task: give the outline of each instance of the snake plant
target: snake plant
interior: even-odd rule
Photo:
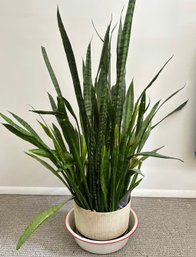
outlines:
[[[171,58],[165,63],[151,81],[144,88],[139,97],[135,100],[134,91],[134,80],[127,84],[126,75],[126,65],[128,54],[135,3],[135,0],[129,0],[127,9],[124,19],[120,18],[116,47],[116,70],[111,73],[111,45],[113,29],[110,21],[102,41],[102,47],[100,60],[97,71],[93,77],[92,71],[91,42],[88,46],[85,60],[82,64],[83,70],[83,80],[80,80],[72,47],[61,18],[59,10],[57,10],[57,17],[58,25],[71,74],[76,97],[79,109],[79,116],[75,113],[69,101],[63,96],[56,76],[50,62],[45,47],[41,48],[44,61],[57,94],[55,98],[48,93],[51,110],[30,110],[41,117],[39,124],[53,144],[53,147],[49,147],[32,127],[20,117],[13,113],[10,113],[16,121],[1,113],[1,117],[8,123],[3,124],[7,129],[22,139],[31,143],[35,148],[29,150],[27,154],[42,164],[61,180],[64,185],[68,188],[77,204],[84,208],[101,212],[115,211],[123,201],[124,197],[140,184],[143,178],[141,170],[143,162],[150,157],[170,159],[178,159],[173,157],[163,155],[158,152],[162,147],[147,151],[143,148],[151,133],[163,120],[180,110],[186,105],[187,101],[181,104],[157,123],[153,124],[153,119],[162,106],[183,89],[181,88],[164,100],[153,103],[147,100],[147,93]],[[35,219],[27,228],[19,240],[17,246],[18,250],[34,230],[47,218],[58,211],[64,203],[49,209],[38,215]],[[43,114],[55,116],[57,122],[48,125],[43,118]],[[115,77],[115,85],[111,84],[113,74]],[[70,117],[75,120],[71,124]]]

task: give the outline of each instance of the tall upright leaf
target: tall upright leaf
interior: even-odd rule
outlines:
[[[61,97],[62,97],[62,95],[60,87],[55,74],[50,62],[45,48],[42,45],[41,49],[44,60],[48,71],[51,79],[53,83],[53,84],[58,96]]]
[[[103,76],[103,73],[107,73],[105,75],[107,78],[107,87],[109,86],[108,83],[110,76],[109,72],[110,70],[110,46],[111,48],[110,41],[110,34],[111,22],[107,28],[104,38],[101,55],[98,68],[97,74],[95,80],[95,90],[97,98],[98,108],[100,110],[101,101],[102,95],[102,93],[105,88],[105,84],[101,80]]]
[[[117,57],[117,76],[116,83],[117,87],[116,104],[116,116],[115,121],[117,124],[121,124],[123,106],[125,95],[125,81],[126,63],[128,54],[130,39],[132,23],[132,21],[135,5],[135,0],[129,0],[128,6],[123,27],[122,32],[120,32],[120,41],[118,44],[118,53],[119,53]]]
[[[91,45],[90,43],[87,50],[86,59],[86,64],[84,70],[84,83],[83,81],[84,87],[83,91],[84,101],[85,107],[88,119],[91,121],[92,109],[92,82],[91,65]]]
[[[71,44],[67,34],[64,27],[60,14],[59,9],[57,9],[57,17],[58,25],[60,32],[64,48],[67,58],[68,63],[72,77],[75,93],[81,116],[83,128],[86,135],[87,137],[88,126],[88,122],[86,113],[85,109],[84,100],[82,94],[80,82],[76,64],[75,58]]]
[[[123,110],[123,117],[122,130],[122,134],[124,135],[128,128],[129,123],[130,123],[133,112],[134,106],[134,84],[133,79],[128,89],[125,100]]]
[[[101,153],[103,146],[104,141],[106,132],[107,118],[108,113],[107,109],[108,93],[108,73],[110,69],[109,67],[110,63],[109,61],[110,55],[110,26],[109,24],[104,39],[104,43],[103,48],[102,55],[100,63],[100,73],[98,79],[98,85],[101,90],[100,103],[99,118],[98,139],[96,149],[96,164],[97,176],[97,180],[100,181],[100,175],[101,157]],[[97,184],[97,194],[100,196],[100,184]],[[98,198],[100,201],[100,197]],[[101,205],[101,200],[100,203]]]
[[[108,208],[108,189],[110,178],[110,172],[109,163],[110,165],[109,155],[105,146],[104,145],[102,152],[101,170],[100,173],[101,171],[101,187],[103,195],[104,207],[106,211]]]

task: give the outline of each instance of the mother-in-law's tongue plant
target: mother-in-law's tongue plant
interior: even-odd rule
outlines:
[[[3,114],[0,115],[8,123],[2,123],[6,128],[19,137],[35,146],[27,154],[37,160],[59,178],[70,191],[74,200],[80,207],[101,212],[107,212],[114,211],[126,204],[127,199],[131,192],[142,180],[143,176],[141,170],[143,162],[150,157],[169,159],[179,159],[158,153],[161,147],[148,151],[142,150],[153,129],[166,118],[179,111],[186,105],[187,100],[154,125],[153,119],[161,107],[181,90],[181,88],[168,97],[164,101],[160,100],[153,104],[146,100],[147,91],[155,82],[164,68],[171,58],[166,62],[156,75],[144,89],[138,99],[134,99],[134,81],[128,82],[128,88],[126,93],[126,63],[128,54],[135,0],[130,0],[124,20],[120,18],[116,48],[116,80],[115,85],[111,85],[111,76],[115,74],[111,70],[111,37],[113,30],[110,23],[107,28],[104,38],[99,65],[95,78],[92,74],[91,53],[91,42],[88,46],[85,63],[83,61],[83,88],[81,85],[71,44],[62,22],[59,10],[57,10],[58,25],[71,74],[76,97],[79,109],[80,123],[68,100],[63,96],[46,51],[42,46],[43,57],[58,97],[54,99],[49,93],[48,95],[52,110],[50,111],[32,110],[40,115],[42,119],[39,123],[46,134],[53,143],[53,148],[49,147],[28,123],[15,114],[11,113],[18,124]],[[38,226],[65,205],[66,201],[44,211],[38,215],[26,229],[17,243],[18,250]],[[55,115],[58,124],[47,125],[41,115]],[[74,118],[75,124],[70,123],[70,115]],[[40,157],[48,159],[50,164],[44,160]]]

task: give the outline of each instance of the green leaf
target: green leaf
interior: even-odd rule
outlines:
[[[25,153],[39,162],[46,168],[50,170],[54,175],[57,175],[57,171],[50,165],[45,161],[31,153],[27,153],[27,152]],[[32,150],[31,151],[32,153]]]
[[[130,139],[133,135],[133,133],[135,129],[134,124],[135,126],[136,119],[138,115],[140,103],[140,101],[137,101],[134,106],[134,110],[129,123],[128,126],[127,133],[127,135]]]
[[[64,117],[64,113],[62,112],[55,111],[57,112],[54,111],[51,111],[37,110],[30,110],[30,111],[38,114],[49,115],[53,115],[59,117]]]
[[[100,35],[94,24],[93,20],[91,20],[93,27],[97,35],[102,42],[104,41]]]
[[[67,114],[67,111],[64,109],[65,99],[59,98],[57,96],[58,108],[58,113],[62,113],[64,115],[59,116],[59,120],[64,137],[69,146],[71,153],[72,151],[74,152],[73,155],[75,155],[77,150],[78,156],[80,149],[79,148],[77,134],[75,130],[74,129],[73,125],[71,123]],[[80,166],[79,170],[81,168]]]
[[[148,103],[145,109],[145,111],[146,113],[149,108],[151,103],[151,102],[150,98],[149,97]]]
[[[139,143],[138,147],[137,152],[140,152],[144,146],[151,133],[152,127],[151,126],[151,122],[148,127],[145,131]]]
[[[49,60],[46,50],[42,45],[41,49],[44,60],[48,70],[49,74],[54,86],[57,93],[59,97],[62,97],[62,94],[60,89],[59,84],[56,77],[52,67]]]
[[[105,33],[103,43],[101,54],[101,55],[98,68],[97,73],[95,80],[96,83],[98,80],[99,75],[100,75],[101,68],[101,66],[102,68],[105,61],[106,56],[107,58],[108,52],[108,46],[110,46],[110,36],[111,22],[110,22]]]
[[[121,44],[122,32],[123,29],[122,26],[122,17],[121,18],[120,16],[120,21],[119,26],[117,40],[117,52],[116,50],[117,54],[117,63],[116,64],[118,70],[119,57],[120,57]],[[122,15],[122,14],[121,12],[121,17]]]
[[[46,134],[46,135],[52,139],[54,139],[54,138],[51,131],[50,130],[47,126],[42,123],[43,122],[38,121],[38,122]]]
[[[10,124],[2,124],[11,132],[22,139],[38,147],[39,148],[43,149],[49,153],[51,153],[51,158],[49,159],[53,162],[55,162],[55,156],[52,155],[52,153],[49,148],[42,140],[39,136],[30,125],[21,118],[18,116],[12,113],[11,113],[15,119],[23,125],[23,127],[29,130],[27,131],[20,127],[16,124],[10,119],[4,115],[3,116],[6,121],[9,122]]]
[[[31,134],[27,134],[22,132],[14,127],[8,124],[4,124],[3,122],[3,125],[11,132],[22,139],[38,147],[42,146],[40,144]]]
[[[86,65],[84,67],[84,83],[83,81],[84,87],[83,91],[84,101],[85,107],[88,119],[91,121],[92,109],[92,83],[91,66],[91,45],[90,43],[87,50],[86,59]]]
[[[134,156],[140,156],[153,157],[158,158],[169,159],[178,160],[182,162],[184,161],[182,160],[181,159],[169,156],[162,155],[158,153],[154,152],[142,152],[134,154],[129,157],[130,158]]]
[[[145,88],[140,95],[137,100],[135,104],[135,107],[133,113],[132,118],[130,122],[128,130],[128,134],[132,135],[131,131],[134,125],[136,116],[137,116],[138,109],[140,101],[144,94],[146,93],[147,89],[149,89],[157,79],[161,73],[162,71],[168,63],[173,57],[173,56],[169,58],[166,62],[161,68],[155,76]],[[146,109],[145,112],[147,109],[146,107]]]
[[[65,180],[58,174],[58,170],[56,170],[50,165],[45,161],[31,153],[30,153],[24,152],[31,157],[36,160],[40,163],[46,168],[51,171],[54,175],[60,179],[64,185],[68,187],[68,186]]]
[[[131,185],[130,189],[131,187],[131,191],[132,190],[138,186],[143,179],[142,177],[141,179],[140,179]]]
[[[84,132],[87,137],[88,126],[89,124],[88,125],[87,115],[85,109],[84,100],[82,96],[81,86],[80,83],[77,68],[75,58],[71,44],[67,34],[64,27],[60,14],[59,9],[57,9],[57,18],[59,30],[61,35],[62,41],[67,58],[68,63],[72,77],[75,93],[82,121],[82,125],[84,128]]]
[[[50,217],[58,212],[66,203],[72,199],[72,197],[59,204],[45,210],[37,215],[33,220],[27,227],[19,239],[17,243],[16,250],[19,250],[21,247],[31,235],[42,223]]]
[[[144,93],[141,98],[141,100],[139,108],[138,117],[136,127],[136,135],[143,125],[143,121],[146,107],[146,93]]]
[[[36,136],[36,137],[40,137],[38,135],[32,127],[25,121],[20,117],[15,114],[11,112],[10,112],[15,119],[26,129],[32,134]]]
[[[70,185],[71,191],[72,189],[74,193],[75,191],[75,195],[78,197],[76,197],[77,201],[81,202],[80,203],[80,206],[86,209],[88,209],[92,210],[92,209],[86,199],[86,195],[82,193],[82,190],[78,187],[78,183],[77,185],[73,180],[73,179],[70,178],[69,174],[64,175],[66,176],[66,178]]]
[[[136,173],[139,175],[144,176],[140,169],[130,169],[129,171]]]
[[[76,115],[75,114],[73,110],[71,105],[68,100],[66,100],[63,96],[63,100],[66,107],[75,120],[78,126],[79,128],[79,126]]]
[[[18,131],[22,133],[23,134],[31,136],[30,135],[32,134],[30,133],[26,130],[19,126],[15,123],[8,117],[5,115],[1,113],[0,112],[0,116],[8,123],[14,128]]]
[[[29,150],[29,151],[34,154],[42,157],[51,158],[51,156],[49,152],[43,149],[33,149]]]
[[[101,170],[101,176],[100,174],[101,180],[101,187],[103,195],[104,205],[106,212],[108,208],[108,185],[109,187],[108,181],[110,180],[109,175],[109,157],[106,147],[104,145],[102,153]]]
[[[137,132],[137,134],[129,138],[130,142],[129,145],[132,146],[133,146],[133,150],[135,150],[138,146],[138,145],[141,141],[152,120],[155,115],[160,102],[159,100],[152,108],[150,112],[147,116],[143,122],[141,129]]]
[[[133,79],[128,89],[127,94],[125,100],[123,111],[123,117],[122,130],[122,134],[123,134],[127,131],[129,123],[130,123],[133,112],[134,106],[134,84]]]
[[[173,93],[162,102],[164,103],[161,104],[159,108],[161,108],[166,102],[172,98],[182,90],[185,88],[183,87],[179,89]]]
[[[117,123],[113,132],[114,134],[114,142],[112,151],[111,164],[111,178],[110,195],[110,211],[114,211],[116,209],[117,203],[116,194],[117,192],[116,188],[117,188],[116,184],[118,183],[120,179],[117,180],[118,164],[119,160],[121,157],[121,153],[119,153],[119,144],[120,138],[119,127]]]
[[[57,112],[57,105],[53,97],[48,93],[48,95],[51,107],[53,111],[53,112]],[[56,118],[60,126],[60,121],[57,115]],[[65,107],[64,110],[65,112]]]
[[[105,34],[100,63],[99,68],[100,69],[98,75],[98,82],[96,90],[97,90],[97,95],[99,106],[99,124],[97,134],[97,139],[96,154],[95,158],[96,176],[95,180],[100,181],[101,154],[105,141],[107,124],[108,114],[108,109],[107,111],[108,103],[108,97],[109,87],[108,83],[110,66],[110,28],[111,24],[110,23]],[[97,183],[96,193],[98,197],[97,198],[99,201],[98,205],[99,211],[101,208],[101,203],[102,205],[101,196],[101,190],[100,185],[101,184]]]
[[[76,132],[79,142],[79,146],[81,149],[81,136],[80,138],[81,134],[79,124],[76,116],[69,102],[63,97],[63,101],[64,101],[66,107],[75,120],[76,122],[77,128],[77,132]]]
[[[139,174],[138,173],[134,173],[134,175],[133,175],[129,189],[133,190],[131,189],[133,189]]]
[[[87,153],[87,149],[86,142],[84,136],[82,136],[82,147],[81,158],[84,165],[85,162]]]
[[[120,42],[118,42],[118,53],[119,53],[117,57],[117,75],[116,84],[117,88],[116,101],[116,114],[115,123],[120,125],[122,117],[123,106],[125,95],[125,90],[126,84],[125,86],[125,81],[126,63],[128,54],[130,39],[132,23],[133,16],[135,5],[135,0],[129,0],[127,11],[123,27],[122,32],[120,32]]]
[[[161,68],[155,76],[145,88],[142,92],[139,98],[138,97],[138,101],[147,90],[148,89],[152,86],[157,79],[161,73],[162,71],[169,62],[173,57],[173,56],[169,58],[166,62]]]
[[[52,124],[53,128],[53,133],[61,148],[64,152],[67,152],[66,147],[64,142],[60,131],[56,125],[54,124]]]
[[[54,99],[51,94],[48,93],[49,100],[53,111],[57,111],[57,106],[54,100]]]
[[[119,27],[120,27],[118,35],[118,48],[119,56],[118,54],[117,73],[117,83],[122,81],[122,77],[124,77],[124,75],[127,58],[129,47],[131,32],[133,15],[135,6],[135,0],[129,0],[129,1],[126,14],[125,19],[123,26],[123,28],[121,28],[121,24]]]
[[[110,33],[111,23],[110,23],[107,28],[104,38],[104,43],[103,43],[101,55],[98,69],[96,78],[95,79],[95,90],[97,98],[98,108],[100,110],[101,103],[101,99],[103,99],[103,92],[106,93],[106,90],[108,90],[109,86],[108,84],[110,75],[109,76],[110,68]]]
[[[135,166],[137,166],[141,164],[147,159],[152,156],[144,156],[138,159],[137,160],[135,164]],[[160,147],[155,149],[150,152],[155,152],[155,153],[159,151],[160,150],[166,146],[162,146]]]
[[[162,122],[169,117],[179,111],[183,109],[186,105],[188,101],[189,100],[186,101],[181,104],[171,112],[158,122],[154,125],[152,126],[152,130],[153,129]]]
[[[77,144],[77,140],[78,140],[76,136],[75,130],[74,130],[72,125],[69,120],[68,117],[63,118],[59,117],[60,123],[64,137],[69,147],[70,151],[71,155],[72,154],[77,166],[80,173],[81,180],[84,184],[85,189],[89,200],[90,205],[91,203],[91,197],[88,186],[85,174],[85,172],[81,157],[80,156],[79,149]],[[57,98],[58,102],[58,110],[61,114],[63,111],[64,103],[63,99],[59,98]],[[64,115],[67,116],[66,112],[65,111]]]
[[[52,139],[54,146],[56,150],[56,151],[49,150],[49,151],[52,155],[55,158],[50,158],[50,159],[54,164],[55,159],[58,162],[60,158],[60,160],[65,161],[65,157],[66,149],[62,139],[61,135],[58,134],[58,137],[55,132],[56,131],[54,131],[47,126],[46,126],[42,123],[39,121],[38,121],[44,131],[48,136],[48,137]],[[57,130],[57,127],[55,127],[55,130]],[[58,131],[59,133],[61,132],[59,131]]]

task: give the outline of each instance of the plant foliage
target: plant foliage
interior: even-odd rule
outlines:
[[[131,32],[133,15],[135,6],[135,0],[129,0],[128,6],[124,20],[120,19],[116,48],[116,79],[115,85],[111,85],[111,76],[115,73],[111,73],[111,45],[112,35],[111,22],[108,26],[104,36],[100,60],[95,78],[92,74],[91,42],[88,46],[85,61],[83,61],[83,81],[80,81],[73,50],[61,18],[59,10],[57,10],[58,25],[71,74],[76,97],[79,109],[79,121],[67,98],[63,96],[57,79],[47,54],[46,49],[42,46],[42,54],[52,82],[57,94],[55,98],[48,94],[51,107],[51,111],[31,110],[40,115],[51,115],[56,117],[57,123],[48,125],[42,120],[39,124],[53,144],[52,148],[45,143],[29,124],[15,114],[11,113],[16,122],[1,113],[1,117],[6,121],[3,125],[13,133],[24,140],[33,144],[35,148],[30,150],[27,154],[37,160],[59,178],[70,191],[79,206],[100,212],[115,211],[118,207],[121,200],[125,195],[133,190],[142,180],[143,176],[141,170],[143,162],[150,157],[170,159],[177,159],[158,153],[161,148],[148,151],[143,151],[144,146],[154,128],[166,118],[183,108],[187,102],[182,103],[158,123],[153,124],[153,119],[161,107],[182,89],[175,92],[164,101],[158,101],[153,104],[147,102],[147,91],[156,81],[164,68],[171,58],[168,60],[144,89],[139,97],[135,100],[134,89],[134,80],[130,82],[126,91],[126,65],[128,54]],[[17,248],[21,246],[34,229],[30,228],[19,241]],[[40,225],[47,215],[48,211],[38,216],[33,224]],[[60,207],[50,210],[50,215],[57,211]],[[76,123],[71,123],[70,116],[74,119]]]

